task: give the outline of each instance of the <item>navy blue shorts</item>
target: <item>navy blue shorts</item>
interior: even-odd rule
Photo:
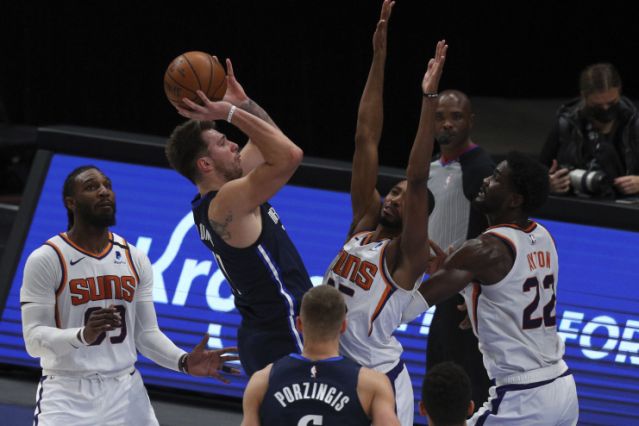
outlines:
[[[241,363],[245,372],[249,377],[255,372],[262,369],[271,363],[291,353],[300,353],[301,348],[299,346],[294,335],[289,330],[280,328],[276,329],[258,329],[241,326],[238,330],[238,349]]]

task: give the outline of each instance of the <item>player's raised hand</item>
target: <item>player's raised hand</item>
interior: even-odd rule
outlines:
[[[187,118],[200,121],[213,120],[227,119],[230,110],[233,106],[231,103],[224,101],[215,102],[210,100],[203,91],[198,90],[197,93],[204,105],[199,105],[187,98],[183,98],[182,101],[188,108],[177,106],[176,107],[179,114]]]
[[[380,17],[380,19],[377,24],[376,29],[373,36],[373,48],[374,52],[385,52],[387,44],[387,31],[388,21],[390,18],[393,6],[395,2],[391,0],[384,0],[382,6]]]
[[[107,308],[103,308],[93,311],[90,315],[82,331],[84,341],[88,344],[94,343],[102,333],[113,330],[122,326],[122,322],[123,320],[114,305],[111,305]]]
[[[230,59],[226,58],[226,66],[227,70],[226,77],[227,88],[223,100],[232,104],[239,107],[243,103],[248,101],[249,99],[240,83],[237,80],[235,76],[233,66]],[[216,61],[218,60],[216,56],[212,56]]]
[[[445,40],[441,40],[437,43],[435,56],[429,60],[426,73],[425,74],[422,83],[422,89],[424,94],[433,94],[438,92],[438,88],[446,57],[448,46],[445,42]]]
[[[206,346],[210,336],[206,333],[201,341],[188,355],[186,360],[187,370],[190,375],[197,376],[212,377],[225,383],[229,383],[228,379],[221,375],[222,372],[236,375],[240,374],[238,370],[224,365],[225,362],[239,360],[239,356],[233,355],[228,355],[229,352],[237,352],[237,347],[230,347],[217,350],[207,350]]]

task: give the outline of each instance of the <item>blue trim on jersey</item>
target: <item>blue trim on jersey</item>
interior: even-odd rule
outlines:
[[[49,377],[47,376],[42,376],[40,380],[40,388],[36,405],[36,411],[34,414],[34,426],[37,426],[39,421],[39,418],[38,418],[42,411],[40,406],[42,398],[43,392],[43,387],[44,381]]]
[[[277,284],[281,294],[288,308],[289,315],[288,316],[290,330],[298,347],[300,353],[302,350],[302,343],[301,338],[295,326],[295,320],[294,297],[289,293],[286,290],[283,283],[280,278],[281,273],[275,262],[272,261],[270,253],[260,244],[257,247],[258,256],[263,262],[269,271],[275,283]]]
[[[199,193],[198,192],[191,202],[192,208],[194,209],[198,207],[206,198],[206,195],[208,195],[208,193],[203,195]],[[210,191],[213,192],[215,191]]]
[[[338,356],[320,360],[311,360],[297,353],[292,353],[288,355],[290,356],[290,357],[309,362],[313,363],[320,362],[331,362],[340,361],[344,359],[344,357],[342,356]]]
[[[496,397],[491,402],[491,409],[483,413],[478,419],[475,426],[483,426],[490,414],[497,415],[499,407],[507,391],[516,391],[530,389],[546,385],[551,383],[558,379],[572,374],[570,369],[567,369],[564,373],[552,379],[526,384],[519,384],[503,385],[496,388]]]

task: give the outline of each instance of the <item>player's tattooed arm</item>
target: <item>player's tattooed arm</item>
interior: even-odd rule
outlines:
[[[270,124],[275,127],[278,128],[276,124],[264,109],[256,102],[249,98],[238,105],[238,107],[256,116]]]
[[[210,224],[215,233],[219,235],[223,240],[227,241],[232,237],[228,229],[228,225],[232,222],[233,218],[232,212],[229,212],[222,222],[215,221],[209,217]]]

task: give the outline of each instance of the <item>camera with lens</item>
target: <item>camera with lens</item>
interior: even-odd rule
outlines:
[[[579,169],[569,166],[562,166],[569,170],[570,184],[576,194],[598,197],[609,197],[614,195],[613,181],[606,173],[601,170],[591,170]]]

